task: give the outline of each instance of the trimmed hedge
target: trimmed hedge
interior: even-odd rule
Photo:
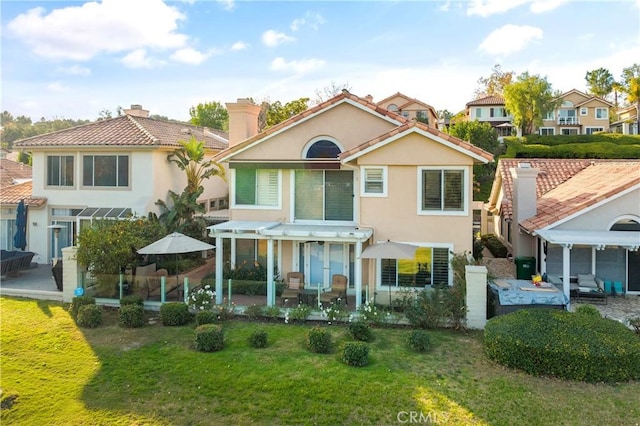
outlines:
[[[358,367],[366,366],[368,363],[369,352],[369,348],[367,344],[363,342],[348,342],[344,344],[342,351],[342,361],[346,364],[351,366]]]
[[[87,328],[94,328],[100,326],[102,323],[102,307],[94,304],[87,304],[79,307],[77,317],[77,324],[82,327]]]
[[[640,137],[630,136],[635,139],[604,139],[601,135],[549,136],[532,138],[531,135],[526,137],[536,143],[523,142],[517,138],[506,138],[507,150],[503,158],[555,158],[578,159],[635,159],[640,158]],[[571,142],[575,138],[580,138],[580,141]]]
[[[137,305],[142,306],[144,305],[144,301],[142,297],[140,295],[134,294],[135,295],[131,295],[123,296],[121,300],[120,301],[120,306],[131,305]]]
[[[191,319],[191,315],[186,304],[179,302],[173,302],[171,303],[166,303],[161,305],[160,310],[160,318],[163,325],[168,326],[179,326],[187,324]]]
[[[493,255],[494,257],[499,258],[506,258],[508,253],[507,249],[504,245],[499,239],[498,237],[493,234],[486,234],[481,236],[481,241]]]
[[[198,351],[211,352],[222,350],[224,346],[224,333],[222,328],[220,325],[212,324],[205,324],[197,327],[195,330],[195,347]]]
[[[307,345],[309,349],[313,352],[318,353],[330,353],[332,346],[331,334],[328,330],[315,326],[308,332],[307,337]]]
[[[536,134],[528,135],[521,138],[507,138],[509,143],[517,142],[519,141],[524,144],[534,144],[554,146],[555,145],[587,143],[611,143],[619,145],[640,145],[640,136],[634,135],[626,135],[615,133],[599,133],[592,135],[562,135],[544,136]]]
[[[488,357],[505,366],[520,369],[535,376],[552,376],[564,379],[591,382],[620,382],[640,379],[640,341],[634,333],[619,322],[593,315],[571,313],[566,311],[545,309],[528,309],[496,317],[488,321],[484,333],[484,348]]]
[[[143,306],[135,303],[131,304],[120,305],[119,313],[119,322],[121,326],[129,328],[138,328],[143,326],[145,322],[144,317],[144,310]]]
[[[373,340],[373,334],[371,329],[368,323],[361,321],[357,321],[349,324],[348,329],[349,334],[356,340],[360,341],[369,342]]]
[[[85,295],[73,297],[70,307],[70,312],[73,319],[77,322],[78,314],[79,310],[81,306],[88,305],[95,305],[96,302],[94,297]]]
[[[255,330],[249,337],[248,342],[251,347],[256,348],[265,348],[268,343],[268,333],[264,330]]]
[[[428,352],[431,348],[431,344],[429,335],[426,331],[422,330],[413,330],[407,338],[406,343],[409,348],[415,351],[420,352]]]
[[[218,315],[214,312],[210,310],[206,310],[202,311],[198,311],[195,316],[196,327],[205,324],[211,324],[219,322]]]

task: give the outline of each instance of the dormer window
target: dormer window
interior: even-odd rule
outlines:
[[[328,140],[319,140],[311,145],[307,151],[306,156],[307,159],[337,159],[339,154],[341,153],[341,149],[335,143]]]

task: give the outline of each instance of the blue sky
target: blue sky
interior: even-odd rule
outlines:
[[[585,89],[585,72],[605,66],[618,79],[623,68],[640,61],[640,0],[606,1],[528,0],[324,2],[314,1],[209,1],[105,0],[91,2],[25,1],[2,1],[1,109],[29,117],[95,119],[101,110],[140,104],[153,113],[187,121],[190,106],[209,101],[230,102],[240,97],[286,102],[303,97],[316,98],[315,92],[333,84],[347,84],[357,96],[373,95],[375,102],[399,91],[436,107],[457,113],[472,97],[479,77],[488,76],[494,64],[501,64],[503,69],[546,76],[557,90]]]

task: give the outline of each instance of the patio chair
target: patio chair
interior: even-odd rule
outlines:
[[[339,274],[334,274],[332,277],[332,281],[331,290],[320,294],[320,301],[324,303],[327,302],[337,301],[337,299],[341,299],[346,306],[347,302],[347,293],[346,295],[348,279],[345,275]]]
[[[620,295],[624,297],[625,294],[622,282],[620,281],[614,281],[613,284],[613,291],[615,296],[616,296]]]
[[[304,287],[304,274],[300,272],[288,272],[286,279],[286,286],[283,291],[281,295],[281,304],[284,306],[289,299],[295,300],[296,304],[302,291]]]

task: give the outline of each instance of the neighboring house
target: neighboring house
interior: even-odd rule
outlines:
[[[538,131],[540,135],[567,135],[590,134],[609,131],[609,111],[614,105],[601,98],[589,95],[574,89],[560,95],[561,102],[558,108],[543,117],[543,124],[539,127]]]
[[[515,257],[534,256],[537,260],[538,272],[564,277],[566,282],[577,274],[594,274],[605,280],[622,282],[627,293],[640,295],[640,174],[640,160],[513,159],[500,159],[487,209],[495,214],[495,233],[503,240]]]
[[[41,209],[46,203],[46,198],[32,198],[32,184],[31,180],[32,172],[32,168],[28,165],[3,158],[0,161],[0,249],[11,251],[15,250],[13,238],[17,230],[15,224],[17,205],[23,200],[28,212],[32,212],[36,209]]]
[[[33,172],[32,197],[47,199],[46,209],[29,212],[28,249],[40,254],[38,263],[48,263],[52,258],[61,256],[62,248],[72,245],[82,226],[97,218],[124,218],[131,214],[142,216],[151,212],[160,214],[159,207],[155,204],[158,199],[167,201],[168,190],[181,193],[186,185],[186,173],[167,161],[167,156],[180,147],[179,141],[188,140],[192,136],[205,143],[209,158],[228,146],[227,136],[222,132],[182,123],[148,118],[148,113],[138,105],[134,105],[122,116],[16,141],[13,148],[30,152],[32,156]],[[212,210],[225,207],[228,196],[228,185],[218,177],[204,182],[205,190],[200,201]],[[58,254],[53,253],[55,242],[52,230],[46,227],[60,224]]]
[[[640,134],[638,131],[638,111],[636,105],[632,105],[617,111],[618,120],[610,125],[610,131],[614,133],[618,133],[632,135],[636,135]]]
[[[414,98],[411,98],[399,92],[388,97],[377,103],[378,106],[400,115],[408,120],[417,119],[431,127],[438,128],[438,116],[436,111],[432,106],[425,103]],[[367,97],[367,101],[371,101],[371,97]]]
[[[489,123],[496,131],[499,137],[511,136],[514,127],[512,123],[513,117],[507,111],[505,107],[505,103],[502,97],[495,95],[488,95],[467,103],[465,110],[465,116],[468,121],[477,121]]]
[[[231,266],[243,267],[257,262],[267,269],[268,304],[275,304],[274,269],[284,278],[290,272],[303,272],[306,289],[315,290],[330,283],[334,273],[348,276],[348,293],[356,297],[356,306],[360,306],[363,294],[378,292],[378,302],[387,303],[386,295],[406,289],[453,283],[449,260],[453,253],[471,252],[473,235],[472,199],[473,164],[492,162],[492,155],[469,143],[392,112],[369,100],[344,92],[257,135],[257,118],[260,108],[244,98],[227,105],[230,122],[230,147],[216,156],[216,160],[229,164],[230,221],[210,227],[211,235],[216,237],[216,270],[218,303],[222,301],[223,247],[230,247]],[[414,244],[418,247],[414,260],[362,260],[360,255],[366,245],[388,240]]]

